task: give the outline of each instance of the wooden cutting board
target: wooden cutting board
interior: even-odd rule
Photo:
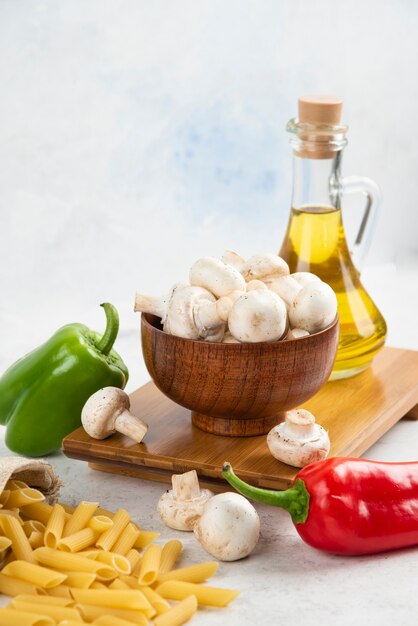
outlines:
[[[91,468],[170,483],[172,474],[196,468],[202,483],[220,492],[228,487],[221,477],[222,464],[227,459],[240,477],[256,485],[269,488],[285,489],[298,470],[274,459],[268,451],[265,436],[247,437],[226,437],[209,434],[192,425],[189,411],[172,402],[150,382],[131,394],[131,411],[149,423],[149,429],[143,443],[138,445],[119,433],[103,441],[91,439],[81,427],[63,440],[63,450],[68,457],[88,461]],[[418,352],[385,347],[375,359],[371,368],[356,377],[328,383],[310,400],[303,404],[329,432],[331,443],[331,456],[360,456],[401,418],[418,419]]]

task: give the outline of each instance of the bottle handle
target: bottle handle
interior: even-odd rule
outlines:
[[[366,204],[363,215],[351,252],[352,259],[356,267],[359,268],[370,245],[371,237],[377,214],[379,210],[381,202],[381,192],[379,186],[371,179],[366,177],[348,176],[340,180],[342,194],[363,193],[366,197]]]

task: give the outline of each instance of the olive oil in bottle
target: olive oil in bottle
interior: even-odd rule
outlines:
[[[316,97],[299,99],[299,120],[289,122],[288,129],[292,134],[291,142],[294,152],[294,179],[292,207],[287,230],[279,254],[288,262],[291,272],[307,271],[316,274],[333,288],[337,296],[340,327],[339,347],[331,379],[343,378],[355,375],[368,367],[376,353],[383,347],[387,331],[384,319],[360,281],[360,276],[350,253],[345,235],[341,210],[341,198],[343,193],[362,190],[368,195],[369,202],[355,245],[358,251],[364,244],[365,234],[370,224],[370,218],[375,209],[377,186],[368,179],[353,178],[343,179],[340,175],[341,155],[346,142],[345,135],[347,128],[340,125],[341,102],[334,99]]]

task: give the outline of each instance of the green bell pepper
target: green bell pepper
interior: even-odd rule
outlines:
[[[81,411],[88,398],[100,388],[107,386],[125,387],[128,379],[128,370],[118,353],[112,349],[119,327],[118,312],[112,304],[103,303],[107,324],[103,337],[81,324],[70,324],[59,329],[48,341],[19,360],[8,369],[0,379],[0,424],[7,425],[6,444],[13,452],[32,457],[47,455],[61,448],[62,438],[81,425]]]

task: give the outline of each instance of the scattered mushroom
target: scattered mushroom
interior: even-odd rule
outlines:
[[[214,494],[209,490],[200,488],[196,471],[194,470],[181,474],[172,476],[172,490],[169,490],[162,495],[158,503],[157,508],[159,514],[163,522],[169,527],[177,530],[188,531],[192,531],[195,523],[202,514],[205,505]]]
[[[309,411],[302,409],[296,409],[286,413],[285,421],[274,427],[267,435],[267,444],[273,457],[283,462],[296,467],[303,467],[313,462],[321,460],[328,456],[330,448],[330,441],[327,431],[321,426],[315,422],[315,418]]]
[[[245,291],[245,280],[238,270],[214,257],[203,257],[194,263],[190,271],[189,277],[191,285],[202,287],[206,289],[218,298],[225,296],[234,291]]]
[[[167,298],[157,298],[137,293],[134,310],[156,315],[162,319],[163,329],[167,332],[177,336],[196,340],[202,338],[212,341],[221,341],[225,330],[225,323],[219,319],[217,324],[207,328],[202,325],[196,324],[199,308],[210,303],[215,303],[216,299],[214,295],[204,288],[197,286],[184,285],[179,283],[174,286]]]
[[[195,524],[194,533],[204,549],[215,558],[224,561],[234,561],[245,557],[250,554],[258,542],[260,531],[260,521],[256,510],[248,500],[237,493],[228,492],[213,496],[206,504],[202,514]]]
[[[104,387],[93,394],[87,401],[82,410],[81,417],[82,425],[89,436],[96,439],[103,439],[117,432],[121,433],[129,437],[138,443],[142,441],[148,429],[148,425],[141,419],[135,416],[129,411],[130,407],[130,402],[129,397],[125,392],[118,388],[114,387]]]
[[[285,334],[287,327],[287,316],[286,307],[284,303],[276,294],[269,290],[253,290],[239,297],[232,308],[228,319],[229,329],[232,335],[241,342],[252,343],[266,341],[277,341]]]

